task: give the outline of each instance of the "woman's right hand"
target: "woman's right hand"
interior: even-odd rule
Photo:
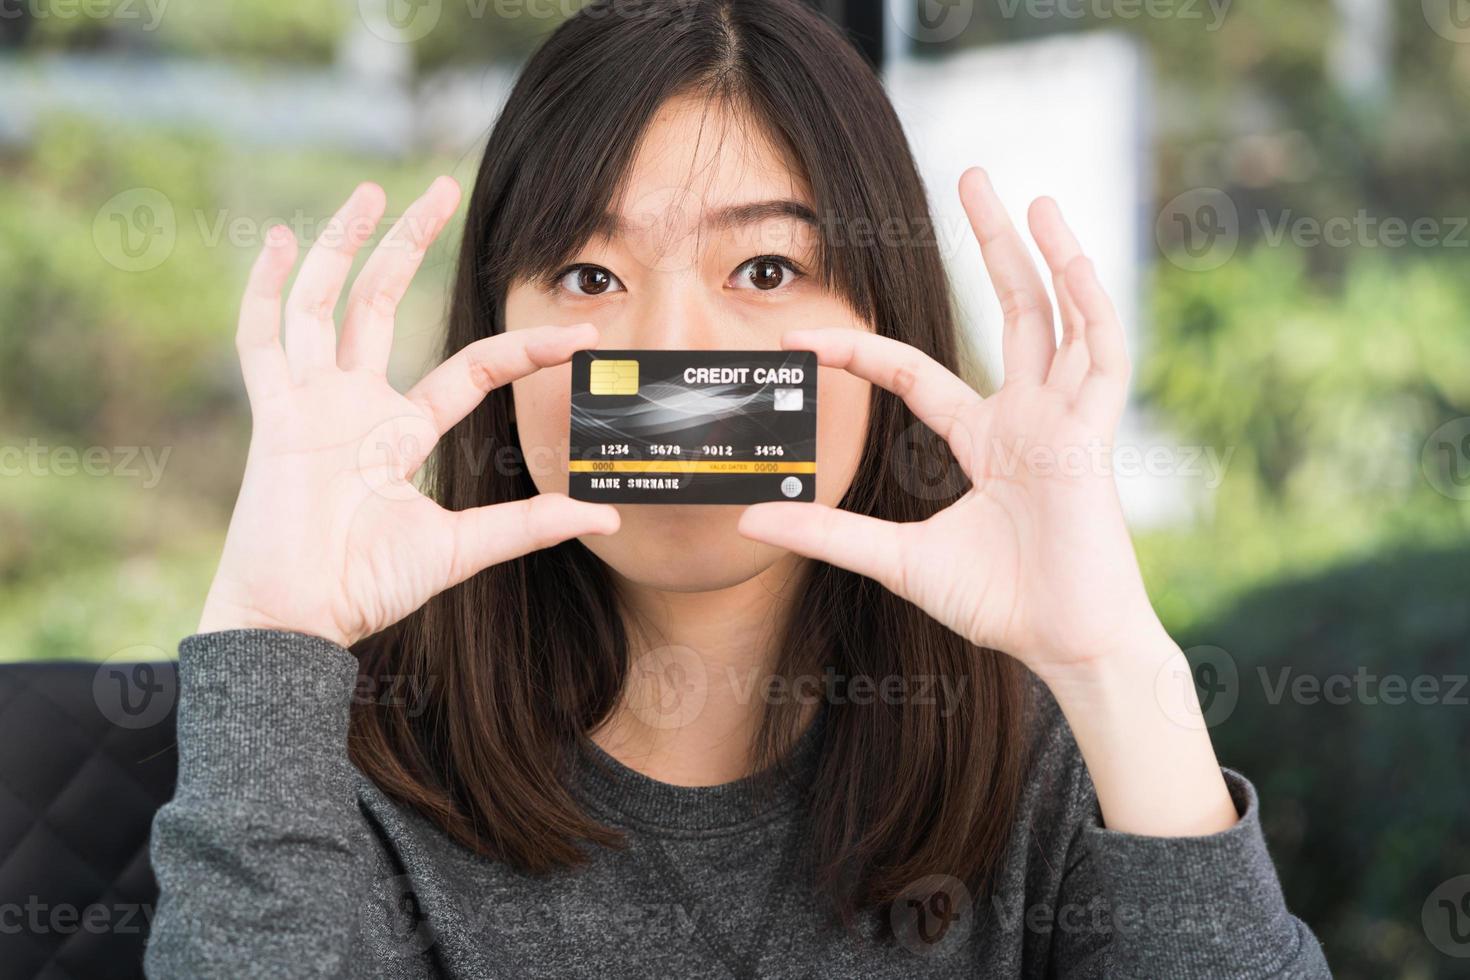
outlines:
[[[616,508],[551,494],[452,513],[425,497],[409,482],[440,437],[478,405],[488,391],[597,344],[598,332],[591,324],[537,327],[506,332],[469,344],[402,395],[386,380],[396,309],[429,246],[455,211],[461,194],[454,180],[442,176],[402,216],[374,251],[352,287],[339,343],[332,315],[357,251],[372,235],[385,210],[384,192],[374,184],[360,184],[308,253],[285,305],[285,348],[281,342],[281,292],[297,256],[296,240],[284,226],[273,227],[251,273],[241,310],[236,341],[252,412],[253,429],[243,482],[198,631],[244,628],[280,629],[315,634],[347,647],[405,617],[437,593],[496,563],[584,534],[614,532],[620,524]]]

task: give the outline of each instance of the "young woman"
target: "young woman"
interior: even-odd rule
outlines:
[[[156,819],[151,855],[163,890],[146,961],[153,977],[1327,977],[1318,942],[1286,909],[1261,833],[1251,784],[1216,762],[1182,655],[1150,608],[1107,467],[1096,462],[1123,409],[1129,368],[1118,319],[1054,203],[1040,199],[1028,215],[1060,305],[1061,343],[1043,282],[981,170],[967,170],[958,187],[1004,309],[1004,385],[986,398],[965,381],[941,256],[912,157],[878,80],[834,28],[796,0],[653,2],[590,5],[559,28],[527,65],[489,139],[467,211],[444,362],[404,395],[385,381],[396,307],[428,246],[459,206],[458,187],[443,177],[404,213],[361,268],[338,333],[332,317],[351,264],[386,208],[381,189],[361,184],[307,255],[281,308],[298,246],[276,228],[250,274],[236,339],[255,425],[240,496],[198,631],[180,645],[179,790]],[[730,506],[608,506],[566,497],[570,355],[594,348],[810,349],[820,360],[818,502]],[[425,496],[410,482],[435,449]]]

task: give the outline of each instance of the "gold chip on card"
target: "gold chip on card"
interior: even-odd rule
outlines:
[[[639,362],[635,360],[595,360],[590,363],[589,390],[592,395],[633,395],[638,393],[639,375]]]

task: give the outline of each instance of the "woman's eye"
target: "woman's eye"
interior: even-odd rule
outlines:
[[[760,256],[747,261],[737,268],[732,277],[732,283],[736,288],[755,289],[766,291],[774,290],[790,284],[803,274],[790,260],[777,256]]]
[[[600,266],[584,264],[571,267],[560,274],[556,281],[557,288],[570,292],[575,295],[594,296],[622,290],[624,287],[614,274]]]

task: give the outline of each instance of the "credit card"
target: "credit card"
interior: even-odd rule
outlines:
[[[742,504],[776,500],[815,500],[816,450],[817,360],[811,351],[774,351],[603,349],[576,351],[572,358],[569,472],[569,497],[605,503]]]

